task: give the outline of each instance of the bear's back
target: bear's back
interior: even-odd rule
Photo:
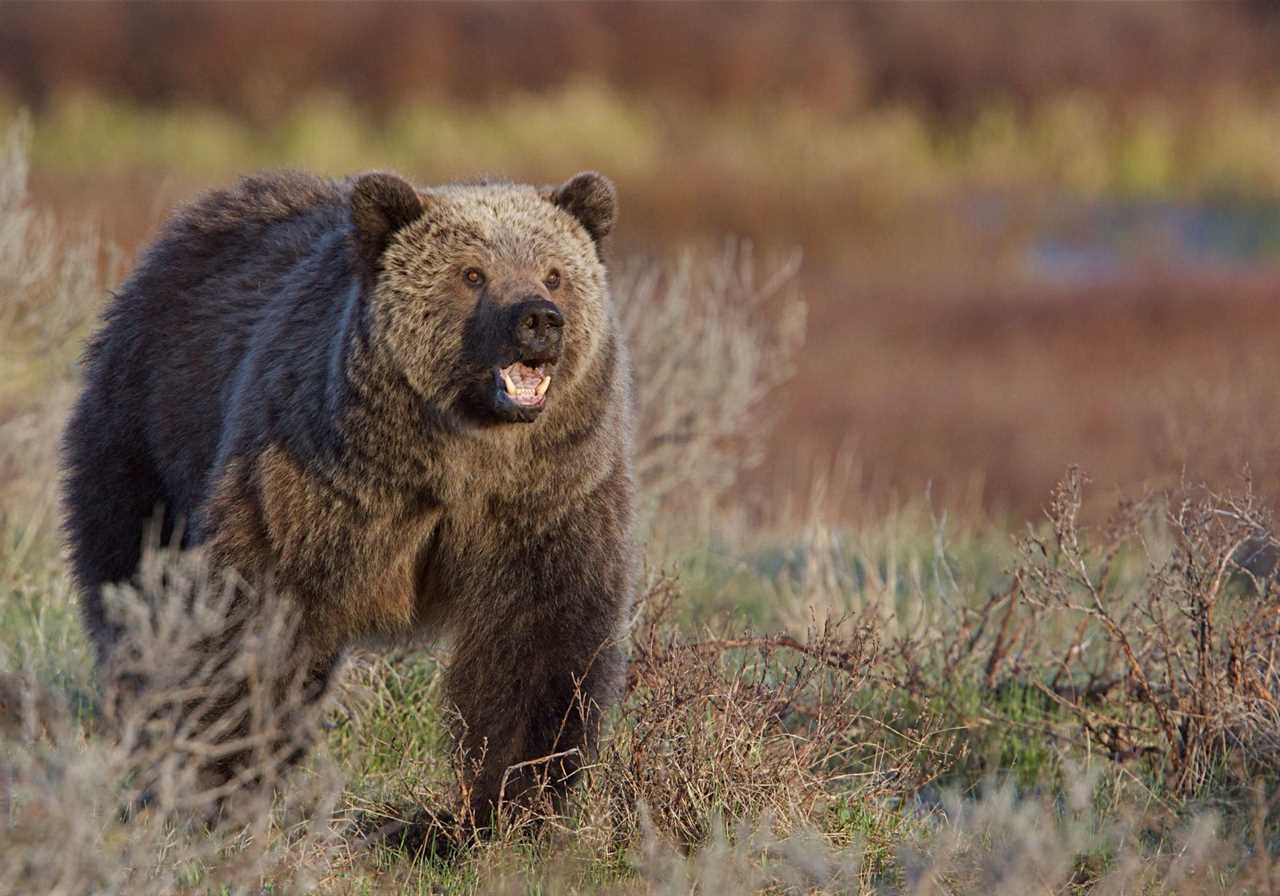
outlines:
[[[303,174],[275,174],[245,178],[232,188],[210,192],[176,212],[147,251],[108,309],[106,325],[90,346],[86,359],[90,387],[115,394],[101,396],[125,416],[140,420],[150,459],[165,486],[165,504],[184,516],[198,505],[225,426],[226,402],[237,374],[272,307],[308,291],[324,293],[323,282],[338,282],[349,275],[344,242],[348,231],[347,191],[343,183]],[[326,305],[330,297],[319,294],[319,304]]]
[[[240,302],[247,306],[260,305],[278,279],[326,240],[341,236],[347,226],[345,191],[340,183],[298,173],[250,176],[228,189],[212,191],[178,210],[145,253],[118,299],[124,305],[138,304],[157,314],[180,317],[187,313],[197,314],[224,301]]]

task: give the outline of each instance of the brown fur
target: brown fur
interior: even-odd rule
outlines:
[[[299,175],[254,179],[202,199],[174,219],[125,285],[87,355],[87,387],[67,432],[68,526],[89,628],[105,661],[120,633],[101,605],[100,586],[133,575],[146,518],[163,505],[166,537],[184,531],[219,564],[299,605],[304,650],[322,671],[351,643],[443,634],[453,645],[446,691],[461,720],[458,736],[473,760],[472,808],[482,821],[494,806],[507,767],[575,747],[581,752],[552,768],[525,766],[510,774],[504,798],[522,799],[541,772],[558,782],[592,750],[600,710],[615,699],[622,671],[621,636],[635,574],[626,361],[598,249],[614,218],[613,188],[597,174],[582,175],[553,190],[498,183],[415,189],[391,174],[335,183]],[[528,422],[509,422],[491,409],[495,367],[512,362],[512,315],[529,303],[555,304],[565,322],[545,408]],[[473,267],[486,275],[480,288],[463,277]]]

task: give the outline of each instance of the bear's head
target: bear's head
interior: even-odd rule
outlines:
[[[612,183],[599,173],[585,172],[552,189],[505,183],[463,184],[420,190],[395,175],[375,173],[355,178],[351,192],[352,236],[374,339],[388,351],[407,382],[424,400],[479,424],[531,422],[560,396],[577,387],[600,349],[610,323],[605,272],[598,244],[613,226],[617,198]]]

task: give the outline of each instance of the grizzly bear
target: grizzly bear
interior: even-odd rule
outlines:
[[[122,632],[103,600],[103,586],[134,577],[149,533],[201,552],[215,565],[297,606],[300,645],[316,682],[326,683],[349,645],[442,635],[451,645],[445,690],[455,716],[473,817],[483,823],[500,801],[517,801],[547,780],[556,796],[593,748],[601,712],[618,698],[624,662],[619,642],[629,610],[637,563],[631,535],[633,495],[628,364],[601,257],[601,242],[614,225],[616,193],[609,179],[588,171],[553,189],[488,181],[420,189],[387,172],[333,180],[295,173],[254,177],[202,197],[173,216],[114,298],[84,357],[85,384],[65,433],[65,523],[86,626],[103,665]],[[558,753],[553,770],[535,761]]]

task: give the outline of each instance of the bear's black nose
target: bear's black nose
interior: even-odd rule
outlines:
[[[512,315],[515,323],[513,338],[516,347],[527,356],[535,356],[542,360],[555,360],[559,355],[562,329],[564,322],[562,314],[554,304],[544,299],[521,301],[512,308]]]

